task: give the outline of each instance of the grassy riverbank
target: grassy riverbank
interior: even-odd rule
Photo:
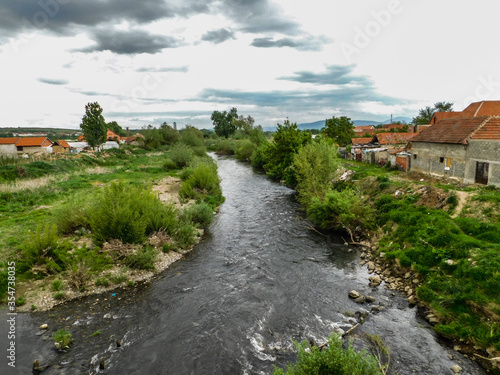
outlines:
[[[199,240],[204,228],[211,222],[214,212],[223,200],[216,165],[205,153],[204,148],[195,148],[180,140],[162,146],[162,151],[147,151],[132,146],[103,152],[53,157],[40,161],[4,160],[0,170],[0,247],[0,299],[12,302],[14,297],[18,310],[38,310],[50,308],[54,303],[85,294],[98,292],[120,285],[133,285],[136,281],[149,278],[179,258]],[[15,262],[16,274],[16,291],[8,290],[8,262]]]

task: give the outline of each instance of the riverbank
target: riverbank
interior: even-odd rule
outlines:
[[[359,172],[351,174],[352,183],[366,198],[365,204],[371,205],[375,210],[376,229],[359,233],[358,239],[364,245],[360,261],[371,275],[368,281],[371,287],[382,286],[406,295],[409,306],[417,306],[419,314],[427,320],[441,337],[448,340],[455,350],[479,362],[486,369],[500,369],[500,331],[500,313],[498,295],[498,241],[495,233],[498,229],[499,190],[489,187],[462,185],[452,180],[438,179],[423,175],[398,173],[380,174],[381,167],[371,177],[366,167],[356,163],[346,163],[346,168]]]
[[[35,178],[19,177],[14,181],[0,183],[0,200],[3,204],[0,214],[0,226],[2,251],[0,255],[0,296],[12,304],[14,293],[7,294],[7,263],[15,264],[16,281],[15,296],[16,311],[45,311],[60,303],[120,287],[133,287],[136,283],[150,280],[192,250],[193,246],[201,240],[205,227],[210,224],[217,208],[223,200],[216,164],[200,148],[198,157],[189,145],[177,144],[161,152],[149,152],[136,148],[119,149],[101,154],[63,156],[54,160],[30,162],[43,167],[47,175]],[[97,168],[79,169],[82,164],[96,164]]]

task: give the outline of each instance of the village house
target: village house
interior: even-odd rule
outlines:
[[[107,131],[107,140],[110,141],[120,141],[120,136],[116,133],[109,129]]]
[[[52,146],[53,153],[70,153],[71,151],[71,147],[69,143],[67,141],[63,140],[58,140],[54,142]]]
[[[52,153],[52,141],[47,137],[30,137],[26,138],[21,138],[16,144],[17,152],[26,153],[38,153],[36,152]]]
[[[13,156],[17,156],[17,152],[16,143],[22,138],[16,137],[12,138],[0,138],[0,155]]]
[[[443,118],[414,137],[407,146],[407,150],[411,152],[411,170],[440,176],[453,177],[465,183],[480,183],[500,186],[500,116],[482,116],[467,118]],[[480,112],[485,102],[471,104],[474,116]],[[492,110],[492,106],[486,106],[485,109]]]

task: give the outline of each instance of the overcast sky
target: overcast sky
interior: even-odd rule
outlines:
[[[0,127],[23,126],[78,128],[87,102],[98,101],[103,108],[106,121],[115,120],[123,127],[139,128],[146,124],[158,125],[164,122],[211,128],[210,113],[236,107],[239,114],[253,116],[257,124],[272,126],[286,118],[299,123],[345,115],[357,120],[386,120],[392,116],[415,117],[419,108],[441,101],[453,101],[455,110],[461,110],[472,101],[500,99],[500,50],[497,40],[500,28],[497,1],[431,0],[163,0],[0,0],[0,96],[1,100]]]

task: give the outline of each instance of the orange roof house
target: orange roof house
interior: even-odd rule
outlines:
[[[17,150],[19,152],[31,153],[38,152],[51,152],[50,148],[52,145],[52,141],[47,137],[29,137],[25,138],[21,138],[16,144]]]
[[[365,137],[363,138],[352,138],[351,141],[352,145],[363,145],[371,143],[371,142],[373,138],[371,137]]]
[[[0,138],[0,145],[16,144],[21,138],[19,137],[11,137],[7,138]]]
[[[115,141],[120,141],[120,136],[116,133],[109,129],[107,131],[107,140],[110,141],[117,140]]]
[[[431,119],[430,124],[434,124],[439,121],[444,119],[459,118],[470,118],[488,116],[500,116],[500,100],[495,101],[483,101],[471,103],[470,105],[461,112],[436,112]]]
[[[0,138],[0,156],[5,155],[13,156],[17,156],[17,152],[16,143],[22,138],[16,137],[12,137],[8,138]]]
[[[415,136],[406,148],[412,153],[411,169],[425,173],[455,178],[466,183],[473,183],[490,184],[500,186],[500,116],[477,116],[469,118],[454,118],[442,119]],[[474,114],[481,113],[481,106],[474,105]],[[492,110],[496,106],[487,106],[484,110]]]
[[[69,153],[71,149],[71,147],[66,140],[58,140],[53,143],[52,148],[54,153]]]

